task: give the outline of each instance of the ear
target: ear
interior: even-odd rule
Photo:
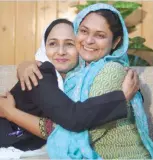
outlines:
[[[114,50],[121,40],[121,39],[120,35],[115,41],[112,48]]]

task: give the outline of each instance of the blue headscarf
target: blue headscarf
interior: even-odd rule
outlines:
[[[122,25],[123,31],[123,42],[121,46],[110,55],[108,55],[95,62],[91,62],[86,68],[85,65],[85,61],[80,58],[78,66],[72,71],[68,73],[65,81],[64,88],[65,92],[70,98],[76,102],[79,101],[84,101],[88,98],[90,87],[99,71],[103,68],[105,64],[111,61],[116,61],[126,66],[128,65],[127,48],[128,50],[128,33],[123,19],[119,12],[111,5],[99,3],[100,4],[95,4],[88,7],[82,10],[77,16],[74,22],[74,28],[75,34],[77,34],[79,26],[83,19],[91,12],[104,9],[108,9],[118,15]],[[60,126],[58,124],[55,129],[48,139],[47,143],[47,147],[49,155],[51,159],[58,159],[62,158],[71,159],[99,159],[100,157],[94,152],[90,146],[88,131],[77,133],[66,130]],[[149,137],[148,127],[147,120],[144,110],[143,105],[141,94],[138,92],[135,96],[131,102],[134,110],[137,127],[143,142],[146,147],[153,157],[152,149],[153,151],[153,145]]]

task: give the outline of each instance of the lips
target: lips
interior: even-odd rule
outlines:
[[[83,45],[83,49],[87,51],[92,52],[96,50],[96,49],[91,48],[84,46]]]
[[[68,59],[62,58],[57,58],[59,59],[54,59],[59,63],[64,63],[68,61]]]

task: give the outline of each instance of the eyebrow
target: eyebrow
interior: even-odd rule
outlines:
[[[105,34],[108,34],[106,32],[99,30],[95,32],[101,33],[101,32]],[[83,25],[84,26],[79,26],[81,27],[85,27],[83,28],[89,29],[89,28]]]
[[[52,38],[48,39],[48,41],[53,40],[58,40],[55,38]]]
[[[65,40],[70,41],[74,41],[76,40],[70,39],[66,39]]]
[[[76,41],[72,39],[64,39],[65,41],[69,41],[74,43]],[[59,40],[55,38],[51,38],[46,41],[55,41]]]
[[[53,40],[59,40],[55,38],[51,38],[49,39],[48,40],[48,41]],[[74,41],[76,40],[70,39],[64,39],[67,41]]]

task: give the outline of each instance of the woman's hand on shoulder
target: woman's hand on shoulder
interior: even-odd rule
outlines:
[[[124,80],[122,85],[122,89],[124,93],[125,97],[127,101],[131,100],[136,93],[139,89],[140,88],[139,84],[139,80],[138,75],[136,71],[132,69],[128,69],[127,72],[127,74]]]
[[[37,78],[40,79],[44,78],[43,77],[38,67],[41,66],[42,63],[38,61],[25,61],[18,65],[17,72],[17,76],[20,82],[22,90],[25,90],[26,86],[28,90],[31,90],[32,88],[32,84],[31,84],[32,82],[34,86],[37,86],[38,85],[38,81]]]

